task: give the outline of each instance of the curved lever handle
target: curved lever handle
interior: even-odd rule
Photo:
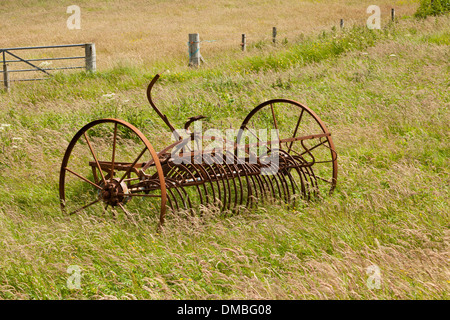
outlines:
[[[184,128],[187,132],[189,125],[190,127],[190,124],[198,120],[206,118],[206,116],[200,115],[196,116],[194,116],[189,118],[187,122],[185,123]]]
[[[175,129],[170,122],[165,114],[162,113],[156,106],[153,102],[151,96],[151,91],[154,85],[159,78],[161,74],[156,74],[149,84],[147,88],[147,97],[150,104],[155,111],[166,124],[168,126],[172,133],[174,133],[178,139],[182,138],[176,133]]]

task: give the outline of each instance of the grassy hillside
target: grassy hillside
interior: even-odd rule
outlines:
[[[246,34],[248,43],[271,39],[273,26],[278,27],[278,38],[292,40],[302,34],[307,35],[338,25],[341,18],[345,19],[346,27],[355,24],[363,25],[369,16],[366,12],[367,7],[374,3],[369,0],[342,0],[328,1],[306,0],[302,1],[294,0],[273,1],[267,0],[252,1],[222,0],[195,2],[187,0],[168,1],[154,0],[131,0],[127,1],[115,0],[65,0],[61,1],[49,0],[1,0],[0,5],[0,26],[2,34],[0,38],[0,48],[11,47],[93,42],[97,45],[98,67],[105,69],[115,67],[119,61],[145,64],[167,62],[177,58],[180,62],[186,60],[188,34],[198,32],[202,40],[215,41],[202,44],[202,51],[208,61],[211,54],[223,54],[234,49],[239,51],[242,32]],[[395,7],[399,16],[412,15],[419,5],[418,0],[378,0],[377,4],[381,9],[383,23],[389,20],[391,7]],[[78,5],[81,11],[81,30],[69,30],[65,24],[68,19],[67,6]]]
[[[0,297],[8,299],[101,299],[231,299],[449,299],[450,275],[448,270],[449,218],[449,54],[448,37],[450,18],[445,16],[418,20],[404,19],[377,32],[358,27],[317,33],[274,47],[263,40],[244,55],[234,51],[229,57],[208,58],[208,65],[192,71],[176,60],[148,66],[129,62],[91,74],[59,75],[45,82],[14,85],[10,94],[0,93]],[[304,102],[320,116],[332,133],[339,157],[338,185],[334,195],[313,203],[303,203],[294,209],[281,206],[265,206],[237,216],[225,216],[210,210],[205,217],[188,219],[175,215],[170,216],[162,233],[156,233],[157,214],[136,211],[137,226],[121,216],[115,220],[108,216],[82,213],[71,217],[64,217],[59,210],[58,191],[59,166],[68,143],[77,130],[92,119],[115,117],[131,122],[144,132],[158,151],[169,143],[170,136],[163,123],[148,106],[145,95],[146,85],[154,74],[165,70],[154,92],[156,104],[180,127],[190,116],[201,114],[210,116],[206,125],[217,128],[238,127],[251,108],[268,99],[282,97]],[[67,288],[68,267],[74,265],[82,269],[81,289]],[[380,268],[380,288],[370,287],[370,265]]]

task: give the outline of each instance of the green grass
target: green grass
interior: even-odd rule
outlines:
[[[327,31],[317,36],[274,46],[261,43],[252,47],[245,54],[234,52],[228,57],[208,58],[208,64],[193,70],[176,61],[156,66],[122,65],[92,74],[59,75],[45,82],[15,85],[9,94],[0,94],[0,124],[10,124],[0,129],[0,261],[0,297],[7,299],[95,299],[103,298],[174,299],[448,299],[450,280],[447,272],[449,231],[449,77],[448,16],[426,19],[419,24],[407,19],[379,31],[356,28],[343,31]],[[70,139],[85,124],[98,118],[115,117],[134,123],[149,139],[158,151],[170,143],[170,133],[146,102],[145,89],[152,75],[166,69],[154,90],[154,101],[179,128],[191,116],[201,114],[209,116],[204,126],[219,128],[238,127],[251,109],[267,99],[284,97],[304,102],[320,116],[332,133],[339,157],[338,185],[334,194],[320,201],[302,203],[293,209],[278,205],[266,205],[241,215],[225,216],[211,210],[203,217],[186,218],[181,215],[170,215],[163,233],[156,233],[157,217],[156,213],[136,211],[137,227],[120,215],[115,221],[112,217],[86,213],[70,217],[63,216],[59,209],[58,189],[59,167]],[[82,269],[81,289],[68,289],[66,282],[69,276],[66,268],[75,264]],[[381,288],[372,290],[367,285],[367,267],[377,265],[381,271]]]
[[[435,16],[449,13],[450,11],[450,1],[448,0],[421,0],[420,5],[416,12],[414,16],[418,18],[425,18],[428,16]]]

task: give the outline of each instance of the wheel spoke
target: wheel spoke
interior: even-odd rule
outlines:
[[[261,146],[262,146],[266,145],[265,146],[268,150],[270,152],[272,151],[271,148],[270,148],[268,143],[265,143],[259,139],[259,137],[253,132],[254,131],[250,129],[246,126],[243,127],[248,130],[261,144]],[[249,155],[250,153],[250,148],[248,151]],[[258,143],[257,146],[260,146]],[[247,145],[250,146],[250,144]],[[245,144],[245,139],[244,142]]]
[[[298,120],[292,137],[295,138],[295,137],[297,133],[297,131],[303,115],[304,110],[303,107]],[[289,153],[292,147],[294,141],[292,141],[289,146],[287,152],[288,153]]]
[[[79,208],[79,209],[73,211],[68,215],[72,215],[81,211],[82,210],[83,210],[95,204],[100,201],[100,199],[96,199],[98,200],[95,200],[88,204],[84,206]]]
[[[270,104],[273,120],[275,128],[277,132],[277,137],[278,141],[280,140],[279,135],[278,125],[276,120],[273,104]],[[279,142],[279,149],[281,149],[281,142]]]
[[[102,170],[98,160],[93,149],[89,140],[87,136],[86,132],[84,132],[84,136],[87,143],[91,152],[92,156],[93,156],[96,163],[96,165],[100,173],[102,178],[103,184],[106,184],[106,181]]]
[[[66,167],[64,169],[68,171],[79,178],[92,185],[98,189],[101,190],[103,190],[104,189],[93,182],[82,176],[77,173]]]
[[[113,143],[112,158],[111,165],[112,163],[111,167],[110,176],[112,180],[114,177],[114,173],[115,155],[116,146],[117,134],[117,121],[114,126]]]
[[[146,145],[139,155],[121,178],[118,183],[120,184],[124,179],[131,171],[132,169],[136,164],[145,152],[147,150],[147,146]]]

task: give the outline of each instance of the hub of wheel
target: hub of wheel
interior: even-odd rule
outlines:
[[[127,196],[130,192],[125,182],[119,182],[119,178],[113,178],[115,179],[108,180],[105,185],[101,184],[102,190],[99,191],[99,196],[102,201],[107,204],[111,206],[117,206],[120,204],[124,204],[129,201],[132,197]]]

